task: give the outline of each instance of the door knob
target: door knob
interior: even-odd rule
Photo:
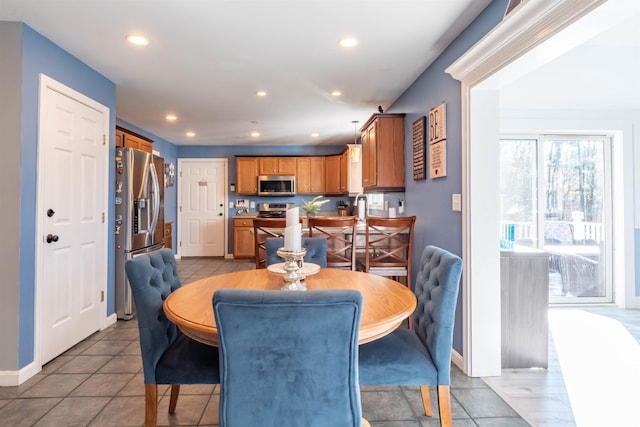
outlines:
[[[220,213],[217,215],[222,216],[223,216],[223,213]]]
[[[48,209],[46,213],[48,217],[52,217],[55,213],[55,212],[52,208]]]
[[[56,242],[59,240],[59,236],[57,235],[48,234],[46,237],[46,242],[49,243]]]

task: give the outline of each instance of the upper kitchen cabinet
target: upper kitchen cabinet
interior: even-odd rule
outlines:
[[[342,185],[342,177],[345,175],[342,167],[342,155],[333,155],[325,157],[325,167],[326,171],[325,175],[326,179],[325,186],[325,194],[343,194]]]
[[[405,191],[404,177],[405,173],[404,160],[404,120],[405,114],[384,114],[373,114],[361,129],[362,153],[362,184],[364,192],[381,191]]]
[[[257,185],[258,167],[258,158],[248,157],[236,157],[236,191],[238,195],[257,195],[258,191]]]
[[[258,167],[259,175],[296,175],[296,157],[261,157],[259,160],[259,165]]]
[[[299,194],[325,194],[325,157],[301,157],[296,159],[296,192]]]
[[[116,147],[133,148],[141,150],[147,152],[152,153],[152,140],[144,137],[122,128],[116,126]]]

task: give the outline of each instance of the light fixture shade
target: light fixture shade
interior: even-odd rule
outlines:
[[[361,152],[361,147],[357,146],[351,146],[350,149],[351,162],[355,163],[360,162]]]

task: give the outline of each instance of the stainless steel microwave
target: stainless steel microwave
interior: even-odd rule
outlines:
[[[258,196],[288,196],[295,195],[296,188],[295,181],[296,181],[295,176],[284,176],[260,175],[258,178]]]

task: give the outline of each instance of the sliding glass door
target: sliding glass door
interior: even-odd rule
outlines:
[[[550,303],[567,303],[610,302],[612,298],[611,289],[611,274],[610,237],[611,233],[610,138],[605,136],[583,135],[536,135],[516,138],[506,137],[500,141],[501,168],[501,221],[500,242],[503,249],[530,247],[542,249],[549,253],[549,291]]]

